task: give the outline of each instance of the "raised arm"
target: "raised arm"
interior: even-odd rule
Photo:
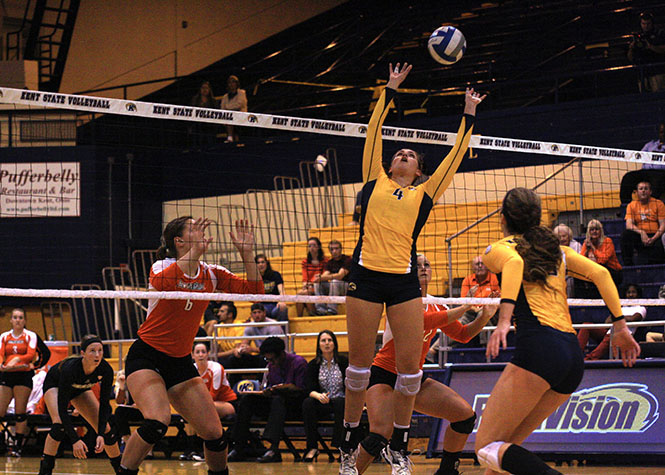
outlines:
[[[382,166],[382,137],[381,128],[390,109],[390,104],[395,96],[397,89],[412,69],[412,66],[405,63],[400,69],[400,63],[397,63],[394,69],[391,63],[389,66],[389,80],[384,90],[381,94],[373,112],[368,125],[363,155],[363,182],[367,182],[377,178],[383,169]]]
[[[445,191],[450,184],[468,148],[468,145],[472,134],[477,105],[487,96],[476,93],[473,89],[467,89],[465,96],[465,105],[464,114],[459,128],[457,134],[456,141],[453,147],[437,168],[428,181],[424,184],[426,193],[436,202]]]

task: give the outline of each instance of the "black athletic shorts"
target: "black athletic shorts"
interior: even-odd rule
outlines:
[[[0,371],[0,386],[4,386],[12,388],[16,386],[23,386],[32,389],[33,385],[32,377],[35,375],[33,370],[28,371]]]
[[[126,377],[136,371],[143,369],[149,369],[158,373],[163,379],[165,383],[166,389],[185,381],[195,378],[199,376],[198,372],[193,363],[191,356],[187,355],[183,357],[172,357],[152,347],[140,339],[137,339],[130,348],[126,358],[125,371]]]
[[[574,392],[582,380],[584,369],[584,357],[577,338],[574,333],[563,332],[550,327],[542,326],[517,330],[515,350],[511,363],[540,376],[550,384],[552,390],[562,394],[570,394]]]
[[[386,370],[376,365],[372,365],[370,369],[371,370],[370,381],[368,387],[368,389],[373,386],[379,384],[384,384],[389,386],[394,389],[396,382],[397,374]],[[421,380],[421,387],[424,382],[428,377],[423,373]]]
[[[408,274],[397,274],[387,273],[370,270],[354,262],[351,267],[348,279],[349,284],[346,295],[352,297],[367,301],[378,303],[385,303],[387,308],[388,307],[414,299],[422,297],[420,285],[416,272],[412,272]]]

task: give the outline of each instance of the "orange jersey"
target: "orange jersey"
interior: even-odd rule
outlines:
[[[236,400],[237,396],[230,386],[225,374],[224,368],[221,364],[214,361],[208,361],[206,370],[201,376],[214,401],[226,402]]]
[[[36,355],[37,335],[30,330],[24,329],[20,336],[15,337],[12,330],[5,332],[0,335],[0,364],[6,364],[11,357],[18,354],[19,364],[28,364],[32,363]]]
[[[147,317],[138,332],[139,337],[150,346],[172,357],[183,357],[189,354],[203,314],[210,301],[204,300],[172,300],[150,299]],[[172,257],[153,263],[150,274],[150,289],[161,291],[212,292],[217,291],[223,292],[255,294],[263,293],[263,281],[248,281],[238,277],[223,267],[200,262],[196,276],[187,276]]]
[[[443,306],[435,305],[428,305],[424,314],[424,333],[422,349],[419,368],[422,369],[428,351],[432,340],[436,335],[436,331],[440,328],[444,333],[457,341],[465,343],[471,339],[466,326],[456,320],[447,324],[448,314]],[[394,342],[391,330],[387,321],[383,337],[383,345],[375,357],[372,364],[392,373],[397,373],[396,367]]]

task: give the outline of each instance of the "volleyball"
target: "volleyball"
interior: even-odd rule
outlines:
[[[318,155],[315,161],[315,166],[317,171],[319,172],[323,172],[327,164],[327,159],[326,157],[322,155]]]
[[[466,49],[466,41],[464,36],[461,31],[451,26],[442,26],[434,31],[431,35],[428,41],[428,49],[430,54],[434,60],[441,64],[448,65],[454,64],[461,59]]]

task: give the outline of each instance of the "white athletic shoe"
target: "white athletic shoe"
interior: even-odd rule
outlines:
[[[388,446],[381,450],[382,457],[391,465],[392,470],[391,475],[412,475],[413,464],[405,453],[393,450]]]
[[[358,471],[356,467],[356,462],[358,454],[358,449],[357,449],[350,453],[347,453],[341,450],[340,451],[340,462],[339,475],[358,475]]]

